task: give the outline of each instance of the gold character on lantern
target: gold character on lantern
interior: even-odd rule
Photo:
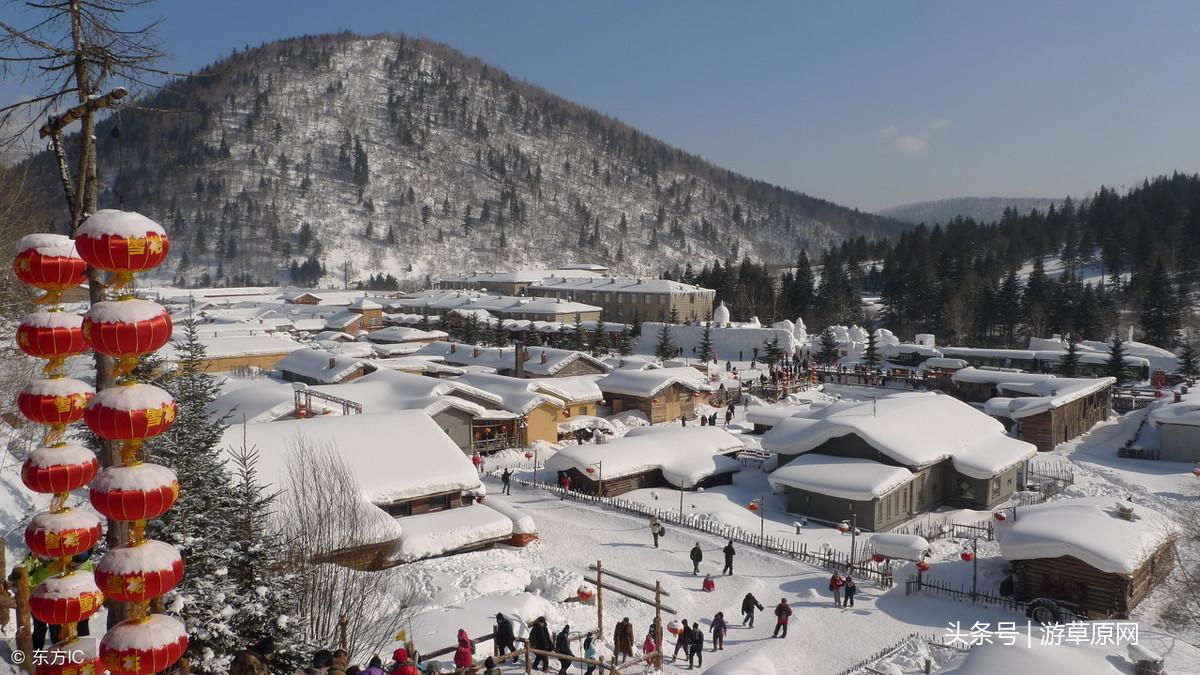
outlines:
[[[145,416],[148,427],[156,427],[161,425],[163,416],[163,411],[160,409],[149,409],[145,411]]]
[[[130,237],[126,239],[128,253],[132,255],[141,255],[145,253],[146,247],[146,239],[143,237]]]
[[[28,346],[29,341],[27,333],[20,333],[18,336],[18,341],[19,345],[24,346]]]
[[[72,407],[72,402],[69,396],[56,396],[54,400],[56,412],[60,413],[67,413]]]
[[[125,589],[127,593],[134,594],[143,593],[145,586],[145,582],[144,577],[139,575],[140,576],[132,576],[126,579]]]
[[[135,654],[125,656],[122,660],[122,669],[128,672],[136,672],[140,671],[140,657]]]
[[[163,407],[163,418],[166,424],[170,424],[174,421],[176,414],[176,408],[172,405],[168,405]]]
[[[80,596],[79,601],[81,612],[89,612],[94,608],[95,597],[91,594],[85,594]]]
[[[86,322],[82,326],[82,333],[85,340],[90,342],[91,338],[90,334],[91,324]]]
[[[26,256],[17,260],[17,262],[19,271],[29,271],[31,268],[30,260]]]
[[[153,254],[158,254],[163,252],[163,246],[162,239],[157,235],[149,235],[147,236],[149,251]]]
[[[106,594],[111,596],[120,594],[121,590],[121,581],[119,577],[113,576],[106,577],[105,586],[105,590]]]
[[[71,398],[73,402],[73,407],[76,409],[83,409],[86,407],[87,401],[86,397],[81,394],[72,394]]]
[[[53,551],[58,550],[60,546],[59,535],[55,533],[47,533],[45,537],[45,544],[47,549]]]
[[[79,536],[77,532],[70,532],[62,536],[62,544],[67,547],[74,547],[78,545],[79,541]],[[47,543],[49,544],[51,535],[47,535]]]

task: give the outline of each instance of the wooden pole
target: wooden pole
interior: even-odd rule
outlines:
[[[530,675],[532,672],[531,661],[531,657],[530,646],[528,641],[526,641],[524,647],[524,663],[525,671],[526,675]]]
[[[663,633],[661,611],[662,607],[661,600],[662,593],[661,582],[656,579],[655,586],[655,640],[657,647],[658,654],[655,660],[655,665],[656,669],[661,671],[662,667],[662,653],[664,649],[663,642]]]
[[[597,631],[599,636],[603,636],[604,632],[603,615],[603,586],[598,583],[596,596],[597,600]],[[602,561],[598,560],[596,564],[596,577],[599,583],[603,581],[602,572]]]
[[[23,652],[25,657],[21,667],[28,675],[35,675],[35,669],[32,660],[33,653],[32,634],[32,623],[29,605],[29,578],[27,569],[23,566],[19,566],[14,569],[14,580],[16,595],[17,630],[16,641],[17,650]]]
[[[339,642],[339,648],[346,649],[348,620],[344,614],[339,616],[338,622]]]
[[[10,619],[10,610],[15,608],[15,600],[10,593],[10,588],[6,577],[0,576],[0,628],[6,629]],[[0,537],[0,575],[6,567],[6,549],[4,540]]]

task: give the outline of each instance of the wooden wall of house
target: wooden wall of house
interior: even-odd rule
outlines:
[[[652,424],[656,424],[671,421],[678,421],[681,416],[690,420],[695,418],[695,401],[690,390],[680,385],[670,385],[652,398],[647,398],[604,392],[605,398],[611,406],[614,414],[627,410],[639,410],[644,413]]]
[[[983,403],[997,395],[996,387],[990,383],[962,382],[955,382],[953,388],[954,395],[964,401],[975,403]]]
[[[200,364],[200,368],[205,372],[212,373],[231,372],[237,370],[256,367],[262,370],[273,370],[280,361],[289,354],[286,352],[270,354],[244,355],[211,357],[205,358]]]
[[[541,440],[553,443],[558,441],[557,426],[559,408],[548,404],[541,404],[526,414],[526,423],[524,445],[528,445],[534,441]]]
[[[563,377],[581,375],[604,374],[607,372],[597,364],[582,358],[576,358],[553,375],[552,377]]]
[[[474,503],[474,498],[456,490],[427,495],[423,495],[412,499],[400,500],[378,505],[382,509],[389,514],[397,517],[401,517],[457,508],[468,506]],[[444,509],[440,504],[443,499],[447,505]]]
[[[864,530],[875,530],[879,527],[878,512],[878,501],[863,501],[847,499],[791,487],[787,487],[787,512],[829,522],[840,522],[849,518],[852,511],[857,517],[857,526]]]
[[[433,419],[459,448],[466,454],[470,454],[472,445],[472,426],[473,416],[466,411],[451,407],[448,407],[431,416]]]
[[[559,410],[557,420],[560,422],[566,421],[579,416],[596,416],[596,403],[591,402],[580,404],[566,405],[563,409]]]
[[[1107,419],[1111,413],[1111,386],[1104,389],[1045,412],[1019,419],[1019,438],[1035,445],[1039,451],[1046,452],[1051,451],[1058,445],[1073,439],[1087,432],[1098,423]]]
[[[1013,561],[1016,579],[1015,591],[1018,599],[1026,601],[1040,596],[1077,604],[1090,615],[1127,619],[1129,611],[1136,607],[1155,586],[1165,578],[1173,566],[1174,556],[1174,542],[1168,542],[1146,560],[1130,577],[1102,571],[1072,556]]]
[[[680,489],[665,479],[660,468],[611,479],[604,478],[601,496],[613,497],[638,489],[663,488],[676,490]],[[569,469],[572,489],[588,494],[596,494],[599,487],[600,474],[588,474],[575,469]],[[725,472],[711,475],[694,486],[689,486],[686,490],[691,491],[697,488],[707,488],[733,484],[733,472]]]

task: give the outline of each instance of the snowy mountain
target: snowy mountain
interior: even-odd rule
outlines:
[[[1060,202],[1062,199],[1032,198],[984,197],[962,197],[914,203],[887,208],[877,212],[881,215],[912,223],[943,224],[959,216],[986,223],[998,221],[1006,209],[1011,208],[1024,215],[1034,209],[1045,210],[1053,203]]]
[[[315,282],[322,262],[330,284],[383,272],[412,280],[465,271],[599,261],[626,275],[655,274],[677,262],[745,257],[772,262],[792,261],[801,248],[819,248],[851,236],[884,237],[906,227],[900,221],[861,212],[725,171],[597,112],[562,99],[437,43],[401,37],[340,34],[290,39],[231,55],[194,76],[170,83],[144,105],[186,112],[123,113],[100,128],[102,172],[106,185],[100,205],[140,211],[164,223],[179,246],[162,273],[189,283]]]

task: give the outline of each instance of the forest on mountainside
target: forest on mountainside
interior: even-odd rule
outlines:
[[[756,314],[762,321],[801,317],[811,326],[855,322],[884,326],[909,339],[916,333],[934,333],[942,343],[999,347],[1024,347],[1029,336],[1069,335],[1076,339],[1105,339],[1115,331],[1133,325],[1139,339],[1168,349],[1196,336],[1195,291],[1200,280],[1200,175],[1176,173],[1147,180],[1124,194],[1103,186],[1093,196],[1075,203],[1071,199],[1023,215],[1009,208],[997,222],[985,223],[959,217],[943,225],[919,226],[889,242],[847,241],[822,253],[816,272],[804,254],[793,267],[775,276],[766,266],[747,260],[714,261],[701,268],[671,268],[668,275],[717,289],[717,299],[727,301],[736,319],[744,320]],[[857,300],[862,294],[879,296],[880,312],[868,318]]]

